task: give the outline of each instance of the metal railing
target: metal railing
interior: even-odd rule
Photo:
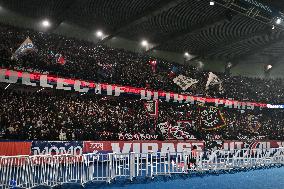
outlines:
[[[4,156],[0,157],[0,187],[5,188],[19,187],[26,188],[31,188],[42,185],[51,186],[60,185],[64,183],[70,183],[74,182],[84,184],[89,182],[102,181],[110,183],[112,180],[118,178],[131,180],[136,177],[153,177],[157,175],[186,174],[190,171],[222,170],[238,168],[263,166],[267,166],[273,164],[284,164],[284,148],[271,148],[269,149],[244,149],[227,151],[223,150],[207,151],[197,151],[196,155],[193,157],[191,152],[184,151],[175,153],[170,152],[164,153],[160,152],[140,153],[121,153],[97,154],[93,153],[80,155],[72,155],[68,154],[56,155],[13,156]]]

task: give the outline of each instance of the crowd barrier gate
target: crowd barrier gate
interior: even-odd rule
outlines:
[[[42,185],[49,186],[54,186],[72,182],[76,183],[85,184],[89,182],[110,182],[115,179],[132,179],[136,177],[148,177],[152,178],[157,175],[186,174],[191,171],[224,170],[238,168],[266,166],[275,164],[284,165],[284,148],[271,148],[269,149],[249,149],[229,150],[197,151],[197,155],[193,157],[191,152],[184,151],[175,153],[171,152],[127,153],[116,153],[102,154],[92,153],[80,155],[63,154],[61,155],[5,156],[0,156],[0,187],[5,188],[21,187],[22,188],[31,188]],[[190,163],[193,158],[197,160],[195,164]]]

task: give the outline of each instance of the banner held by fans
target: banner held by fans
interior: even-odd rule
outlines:
[[[187,77],[183,75],[179,75],[179,76],[173,79],[173,82],[182,88],[183,91],[184,89],[184,91],[191,87],[194,84],[198,83],[198,80]]]

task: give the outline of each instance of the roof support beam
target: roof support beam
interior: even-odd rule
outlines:
[[[211,47],[209,48],[214,50],[206,50],[200,55],[192,59],[192,61],[200,59],[205,59],[214,56],[214,54],[215,54],[227,48],[230,48],[230,46],[234,46],[234,44],[241,43],[242,41],[246,41],[253,37],[258,36],[270,35],[268,29],[263,29],[249,34],[236,39],[232,41],[229,40],[224,42],[220,44],[216,44],[215,48],[213,47]],[[271,40],[263,46],[260,47],[255,49],[255,48],[248,52],[242,55],[242,59],[245,56],[250,55],[253,53],[255,53],[275,43],[280,40],[279,37],[276,37],[275,38]],[[284,37],[280,37],[283,41]],[[217,49],[217,46],[222,47]]]
[[[75,8],[77,3],[78,3],[77,0],[72,1],[74,2],[66,3],[63,8],[62,6],[62,11],[54,15],[52,15],[52,26],[49,30],[49,32],[51,32],[57,29],[62,22],[68,18],[67,14],[71,13],[72,8]]]
[[[263,51],[263,50],[268,48],[273,45],[273,44],[278,43],[284,40],[284,32],[281,30],[278,34],[278,36],[277,36],[272,39],[267,43],[263,45],[258,47],[259,48],[254,48],[241,55],[241,57],[239,56],[232,58],[231,60],[243,59],[249,56],[257,53]]]
[[[183,30],[178,32],[174,32],[174,33],[167,36],[167,39],[166,39],[162,41],[152,48],[147,51],[150,51],[156,49],[161,46],[176,41],[194,33],[198,32],[207,28],[214,26],[218,24],[222,24],[224,22],[228,20],[223,16],[225,15],[221,15],[217,17],[216,17],[205,22],[201,24],[198,24],[190,29],[191,30]]]
[[[262,29],[246,35],[241,36],[241,37],[230,40],[226,40],[222,42],[215,45],[214,46],[207,49],[203,49],[202,52],[202,57],[206,57],[216,53],[220,51],[220,49],[220,48],[224,47],[231,46],[235,44],[239,43],[243,41],[245,41],[253,37],[265,34],[268,34],[268,30],[266,29]],[[219,48],[217,47],[221,47]]]
[[[129,21],[129,20],[125,23],[120,26],[110,35],[106,37],[102,40],[101,39],[100,43],[108,42],[107,41],[130,28],[135,25],[137,25],[146,21],[150,18],[160,14],[165,11],[167,11],[172,8],[184,1],[185,0],[167,0],[166,3],[164,3],[157,9],[146,11],[145,13],[141,15],[137,18],[135,18]]]

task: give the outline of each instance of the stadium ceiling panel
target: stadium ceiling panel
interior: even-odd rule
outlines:
[[[267,5],[270,5],[278,9],[283,12],[284,12],[284,1],[278,0],[260,0],[259,2],[263,3]]]
[[[173,41],[169,41],[169,43],[165,43],[157,48],[163,50],[175,51],[179,51],[184,52],[188,47],[192,53],[199,54],[207,54],[210,50],[222,47],[227,44],[231,44],[234,40],[238,40],[245,36],[253,36],[258,31],[263,31],[263,27],[266,28],[266,27],[259,23],[240,15],[237,15],[230,21],[224,18],[217,23],[214,23],[206,27],[202,28],[198,31],[191,33],[189,33],[180,38]]]
[[[110,36],[103,40],[103,43],[115,36],[120,36],[128,39],[140,41],[143,38],[154,44],[153,49],[163,50],[182,53],[186,51],[201,57],[205,57],[227,59],[234,59],[252,53],[262,52],[264,49],[268,49],[275,43],[283,40],[282,33],[279,29],[271,30],[272,24],[268,25],[244,15],[230,10],[229,4],[222,6],[216,2],[214,6],[209,6],[209,0],[121,0],[117,1],[95,0],[9,0],[0,0],[1,5],[22,15],[31,17],[36,19],[49,18],[58,25],[62,22],[72,23],[91,31],[101,29]],[[258,2],[274,7],[281,11],[284,11],[284,1],[274,0],[259,0]],[[278,49],[275,54],[280,53],[284,54]],[[228,0],[225,2],[235,2]]]
[[[204,1],[182,1],[181,3],[165,12],[161,12],[160,14],[150,17],[144,22],[138,25],[133,25],[126,34],[121,34],[125,37],[129,36],[128,37],[132,39],[138,39],[145,36],[155,43],[159,43],[165,40],[171,40],[183,34],[188,33],[200,27],[205,25],[210,24],[215,20],[220,18],[223,14],[225,10],[221,7],[215,7],[207,6],[208,2]]]

